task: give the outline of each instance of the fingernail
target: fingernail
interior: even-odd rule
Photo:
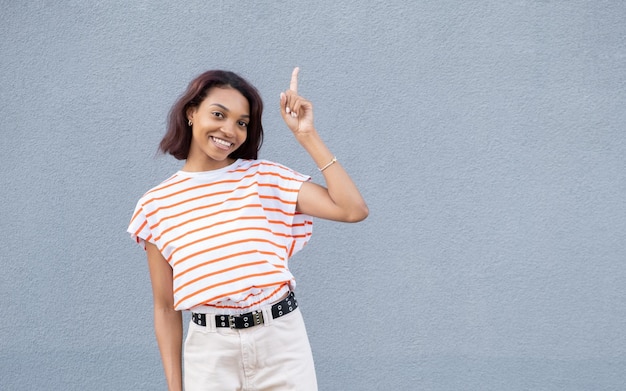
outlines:
[[[297,114],[294,112],[292,112],[291,115],[293,118],[297,117]]]
[[[291,111],[289,107],[286,107],[286,113],[288,113],[288,115]]]

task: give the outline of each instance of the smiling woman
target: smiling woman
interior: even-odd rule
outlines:
[[[246,141],[235,151],[231,153],[231,158],[256,159],[263,140],[263,129],[261,120],[263,108],[263,103],[259,93],[253,86],[233,72],[217,70],[211,70],[200,75],[190,83],[186,91],[173,106],[170,112],[167,131],[160,144],[161,151],[170,154],[179,160],[187,159],[191,143],[192,134],[189,130],[193,123],[189,117],[189,110],[197,110],[212,90],[221,89],[230,89],[238,92],[248,101],[247,136]]]
[[[247,140],[247,128],[250,118],[248,101],[240,92],[232,88],[218,87],[212,87],[207,96],[198,107],[190,107],[187,111],[188,124],[192,127],[192,139],[186,163],[182,170],[189,171],[207,171],[222,168],[234,162],[235,159],[228,156],[238,149]]]
[[[294,293],[296,282],[287,265],[290,257],[305,246],[312,234],[312,217],[351,222],[363,220],[368,215],[368,209],[356,186],[320,138],[313,124],[313,105],[297,94],[297,67],[293,72],[289,90],[280,94],[281,113],[286,124],[323,173],[327,187],[310,182],[310,177],[296,172],[280,164],[256,158],[264,135],[261,120],[263,104],[257,90],[236,74],[224,71],[208,71],[192,81],[187,91],[172,108],[167,132],[160,144],[160,150],[186,162],[181,170],[146,193],[138,202],[127,232],[146,250],[153,290],[155,331],[170,391],[183,389],[181,310],[192,311],[192,319],[184,346],[184,384],[187,391],[239,389],[270,390],[317,390],[317,384],[312,355],[303,320]]]

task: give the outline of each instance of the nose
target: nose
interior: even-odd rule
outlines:
[[[227,123],[223,124],[223,125],[220,129],[224,134],[226,136],[230,137],[234,137],[235,133],[235,128],[236,124],[232,122],[228,121]]]

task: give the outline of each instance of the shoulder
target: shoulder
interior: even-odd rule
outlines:
[[[280,163],[275,162],[267,160],[259,160],[259,171],[266,174],[275,175],[285,179],[293,179],[301,181],[306,181],[310,179],[309,175],[305,175]]]
[[[248,169],[263,170],[271,169],[273,167],[285,167],[278,163],[271,161],[263,159],[249,160],[241,159],[238,163],[234,170]]]
[[[166,179],[157,185],[153,187],[143,194],[139,199],[138,204],[143,204],[150,200],[163,194],[168,193],[179,184],[184,182],[189,179],[181,175],[177,172]]]
[[[282,164],[273,161],[262,159],[256,160],[240,160],[239,164],[230,171],[228,172],[232,174],[239,172],[253,172],[261,174],[270,173],[293,173],[297,174],[297,172]]]

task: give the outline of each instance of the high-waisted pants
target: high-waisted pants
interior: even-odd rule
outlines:
[[[245,329],[215,328],[215,316],[207,316],[207,325],[202,327],[190,321],[184,348],[184,382],[186,391],[250,391],[283,390],[313,391],[318,390],[312,354],[302,315],[299,309],[281,317],[272,320],[270,306],[263,308],[264,324]]]

